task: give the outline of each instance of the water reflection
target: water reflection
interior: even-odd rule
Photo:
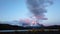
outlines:
[[[0,30],[0,32],[10,32],[21,31],[29,31],[27,30]]]

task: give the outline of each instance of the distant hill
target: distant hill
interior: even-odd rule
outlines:
[[[19,26],[12,25],[6,24],[0,24],[0,30],[14,30],[19,29],[23,29],[23,27]]]
[[[43,28],[47,29],[60,29],[60,25],[54,25],[45,27]]]
[[[19,30],[24,29],[22,30],[27,29],[33,29],[35,27],[25,27],[12,25],[6,24],[0,24],[0,30]],[[40,27],[36,27],[36,29],[42,29],[40,28],[47,29],[60,29],[60,25],[55,25],[51,26],[46,26],[48,27],[44,26]]]

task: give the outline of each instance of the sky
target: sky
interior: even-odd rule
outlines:
[[[0,0],[0,21],[8,21],[19,20],[21,18],[28,18],[30,14],[29,13],[29,9],[27,7],[26,0]],[[60,0],[54,0],[53,3],[53,5],[49,6],[47,9],[46,18],[47,16],[48,20],[44,20],[43,23],[40,23],[46,25],[51,25],[55,24],[60,25]]]

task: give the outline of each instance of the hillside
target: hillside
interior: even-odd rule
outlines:
[[[27,27],[17,26],[13,25],[15,26],[7,24],[6,24],[0,24],[0,30],[19,30],[23,29],[21,30],[28,29],[43,29],[41,28],[46,29],[60,29],[60,25],[56,25],[44,27],[45,26],[39,27],[29,27],[31,26]]]

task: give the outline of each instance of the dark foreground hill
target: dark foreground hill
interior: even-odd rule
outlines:
[[[48,26],[46,27],[47,26],[37,27],[33,28],[35,27],[27,27],[17,26],[13,25],[15,26],[7,24],[0,24],[0,30],[19,30],[30,29],[36,29],[34,28],[39,29],[43,29],[41,28],[46,29],[60,29],[60,25],[58,25]]]

